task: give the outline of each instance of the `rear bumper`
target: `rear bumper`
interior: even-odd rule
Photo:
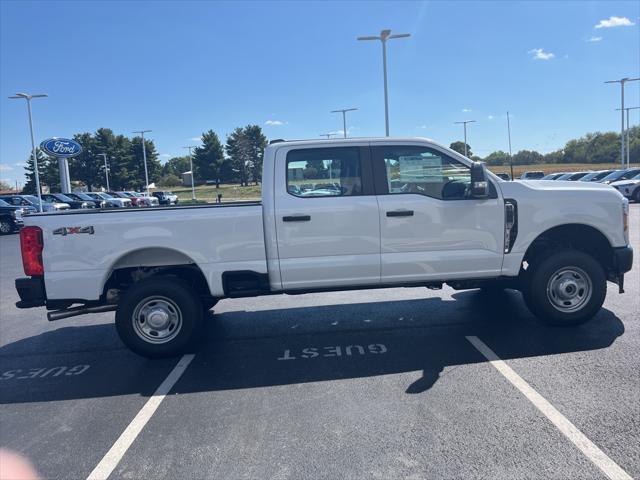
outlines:
[[[25,278],[19,278],[15,280],[15,286],[21,301],[16,302],[16,307],[21,308],[28,308],[44,306],[46,302],[46,298],[44,284],[44,279],[41,277],[29,277]]]

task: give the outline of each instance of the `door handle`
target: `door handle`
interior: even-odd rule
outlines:
[[[397,210],[395,211],[387,211],[386,214],[387,217],[400,217],[411,216],[415,215],[413,210]]]
[[[284,216],[283,219],[284,222],[295,222],[310,221],[311,218],[310,215],[296,215],[292,216]]]

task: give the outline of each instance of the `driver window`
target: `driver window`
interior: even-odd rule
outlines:
[[[424,147],[392,147],[382,147],[389,194],[400,194],[415,193],[443,200],[453,200],[469,198],[470,176],[470,168],[436,150]]]

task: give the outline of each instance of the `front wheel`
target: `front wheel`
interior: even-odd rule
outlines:
[[[190,348],[202,323],[203,309],[201,301],[196,292],[177,278],[165,277],[147,279],[136,284],[122,296],[116,311],[116,327],[121,340],[136,353],[149,358],[158,358],[175,356],[183,353]]]
[[[551,255],[530,266],[531,271],[527,273],[527,284],[523,293],[528,308],[542,321],[549,324],[564,326],[575,325],[586,322],[598,312],[602,306],[606,295],[606,277],[602,266],[592,257],[582,252],[574,250],[562,250]]]

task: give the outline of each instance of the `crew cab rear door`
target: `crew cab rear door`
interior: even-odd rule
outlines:
[[[380,231],[378,205],[373,186],[369,147],[366,142],[361,145],[336,141],[307,147],[294,145],[279,149],[276,155],[274,183],[274,193],[275,217],[280,276],[283,289],[308,289],[375,284],[380,282]]]
[[[493,184],[490,198],[478,199],[470,196],[470,167],[443,149],[409,142],[378,145],[372,143],[373,166],[380,209],[381,241],[381,283],[392,283],[490,277],[500,274],[503,257],[504,231],[504,204]]]

